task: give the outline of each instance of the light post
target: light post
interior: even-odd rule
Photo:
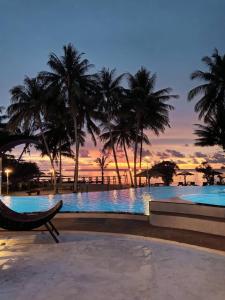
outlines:
[[[6,193],[8,196],[9,190],[9,174],[13,171],[10,169],[5,169],[6,176],[7,182],[7,188]]]

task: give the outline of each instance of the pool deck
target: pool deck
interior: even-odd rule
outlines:
[[[149,223],[148,216],[139,215],[121,214],[99,213],[61,213],[56,216],[53,223],[61,230],[74,230],[79,231],[102,232],[113,233],[128,234],[138,236],[160,238],[158,239],[168,240],[214,249],[225,251],[225,237],[193,231],[153,226]]]
[[[101,300],[147,300],[151,299],[158,300],[176,300],[180,299],[189,300],[205,299],[210,300],[225,300],[225,287],[224,283],[225,273],[225,254],[220,252],[156,239],[116,234],[78,232],[72,231],[61,231],[61,244],[54,244],[47,233],[10,233],[0,235],[0,281],[1,291],[0,300],[6,300],[10,299],[17,300],[31,299],[36,300],[58,300],[71,299],[88,300],[92,299]]]
[[[156,238],[169,241],[173,241],[186,244],[204,247],[210,249],[220,250],[225,252],[225,237],[188,230],[184,230],[172,228],[159,227],[149,224],[148,216],[139,215],[108,213],[60,213],[54,218],[53,222],[60,231],[82,231],[106,233],[127,234],[135,236]],[[0,229],[0,237],[9,237],[14,236],[14,233],[6,231]],[[40,232],[46,232],[46,228],[42,228],[35,230],[36,234]],[[16,232],[17,236],[23,235],[23,232]]]

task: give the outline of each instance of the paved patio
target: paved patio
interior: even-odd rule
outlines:
[[[69,232],[61,232],[61,244],[54,244],[47,233],[37,233],[19,234],[4,232],[0,232],[0,300],[22,300],[26,299],[39,300],[53,299],[106,300],[134,300],[145,300],[150,299],[157,300],[188,299],[225,300],[225,253],[174,243],[148,238],[112,234],[76,232]]]

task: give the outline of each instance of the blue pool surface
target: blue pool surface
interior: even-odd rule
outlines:
[[[5,204],[6,204],[12,209],[18,212],[31,212],[44,211],[50,208],[59,200],[63,199],[63,206],[61,210],[63,212],[124,212],[146,214],[147,216],[149,209],[149,200],[161,200],[175,197],[179,197],[190,202],[225,206],[225,186],[208,186],[204,187],[200,186],[180,187],[171,186],[169,187],[147,187],[135,189],[131,188],[129,189],[109,191],[72,194],[66,194],[43,196],[6,196],[2,198]]]

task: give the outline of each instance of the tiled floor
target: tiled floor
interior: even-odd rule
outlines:
[[[53,299],[106,300],[140,300],[151,299],[156,300],[179,299],[190,300],[195,299],[218,300],[225,300],[225,254],[200,248],[153,239],[120,235],[77,232],[61,232],[61,244],[54,244],[47,233],[18,234],[5,232],[0,234],[0,300],[20,300],[24,299],[39,300]]]

